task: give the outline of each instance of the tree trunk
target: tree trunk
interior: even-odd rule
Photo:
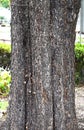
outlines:
[[[75,109],[75,103],[74,98],[75,100],[74,81],[74,48],[75,34],[75,30],[77,19],[78,14],[80,6],[80,0],[65,1],[53,0],[31,0],[27,2],[27,0],[12,0],[11,10],[12,10],[12,56],[11,68],[12,72],[12,82],[10,95],[9,112],[9,121],[8,126],[5,130],[77,130],[77,123]]]
[[[77,130],[77,123],[75,109],[75,97],[74,72],[74,48],[75,34],[75,30],[79,5],[80,2],[72,0],[72,2],[66,1],[67,2],[62,1],[58,2],[58,0],[57,1],[51,0],[51,41],[51,82],[52,87],[53,91],[53,124],[54,130]]]

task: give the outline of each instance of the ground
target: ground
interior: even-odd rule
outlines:
[[[78,121],[78,124],[79,130],[84,130],[84,85],[83,87],[79,87],[78,89],[78,86],[75,90],[75,95],[76,109],[76,113]]]

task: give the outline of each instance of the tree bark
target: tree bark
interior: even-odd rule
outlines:
[[[68,1],[65,2],[63,1],[58,2],[58,0],[57,1],[51,0],[51,40],[51,66],[52,72],[51,74],[53,94],[53,116],[54,130],[77,130],[77,123],[75,109],[75,97],[74,72],[74,49],[75,33],[75,29],[77,20],[77,16],[79,8],[79,3],[81,2],[77,1],[77,2],[73,0],[72,2]]]
[[[8,127],[1,129],[4,130],[77,130],[77,123],[75,109],[75,103],[74,98],[75,100],[74,81],[74,48],[75,34],[75,30],[77,19],[78,14],[80,6],[80,0],[76,1],[77,0],[68,1],[60,0],[62,1],[56,0],[29,0],[31,1],[23,0],[12,0],[11,11],[12,9],[12,23],[11,27],[12,35],[12,59],[11,64],[12,78],[12,82],[10,95],[9,112],[8,118],[9,122],[8,123]]]
[[[29,2],[29,10],[30,28],[30,42],[31,54],[30,58],[31,62],[31,68],[30,77],[30,82],[28,82],[27,87],[27,109],[27,119],[26,124],[28,129],[33,130],[49,130],[53,129],[53,120],[52,101],[52,94],[50,69],[50,40],[49,33],[50,17],[50,13],[49,9],[50,5],[49,0],[43,1],[38,1],[40,0],[35,1],[31,0],[31,2]]]
[[[19,1],[15,0],[13,1],[12,2],[11,9],[12,17],[12,21],[11,27],[12,35],[11,39],[12,43],[12,54],[11,69],[12,79],[10,97],[10,111],[9,109],[10,121],[9,130],[25,130],[26,124],[25,120],[26,116],[26,83],[26,68],[25,70],[26,64],[26,59],[25,61],[26,53],[28,51],[30,51],[30,47],[27,51],[26,45],[26,43],[29,43],[29,32],[28,25],[29,27],[28,10],[28,2],[24,1],[17,0]],[[30,68],[30,64],[29,63],[28,69]]]

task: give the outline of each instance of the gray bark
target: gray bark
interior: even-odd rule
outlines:
[[[80,1],[72,0],[73,1],[55,0],[32,0],[28,1],[20,0],[12,0],[11,11],[12,9],[12,23],[11,27],[12,35],[12,59],[11,64],[12,78],[12,82],[10,96],[9,111],[8,120],[8,127],[2,129],[5,130],[77,130],[77,123],[75,111],[74,90],[74,50],[75,32],[75,28],[78,14],[80,6]]]
[[[32,60],[30,66],[32,67],[31,70],[29,79],[30,78],[31,78],[27,85],[27,106],[27,128],[31,130],[49,130],[53,129],[53,125],[52,124],[53,120],[52,101],[52,90],[51,86],[50,69],[50,55],[49,30],[50,19],[50,15],[49,6],[50,8],[49,0],[45,1],[42,1],[42,2],[38,0],[36,1],[31,0],[31,1],[29,4],[29,9],[30,27],[30,39],[31,55],[30,60]],[[30,91],[31,93],[28,92]],[[31,108],[31,113],[30,111]],[[29,53],[28,55],[30,55]],[[29,103],[30,101],[30,105]]]
[[[75,29],[77,18],[79,3],[75,1],[70,2],[68,1],[65,2],[63,1],[58,2],[58,0],[57,1],[51,0],[51,40],[51,52],[52,58],[51,56],[52,72],[51,77],[52,81],[53,97],[53,102],[54,120],[54,130],[77,130],[77,124],[75,110],[75,103],[74,99],[75,99],[74,76],[74,49],[75,33]]]

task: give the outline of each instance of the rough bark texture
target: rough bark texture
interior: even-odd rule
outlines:
[[[75,95],[74,88],[74,47],[75,33],[75,29],[78,11],[77,9],[78,7],[78,3],[75,1],[64,1],[64,0],[59,2],[58,1],[51,0],[51,40],[51,65],[52,70],[51,74],[53,94],[53,116],[54,130],[77,130],[77,124],[75,110],[74,93]]]
[[[28,4],[25,3],[27,2],[21,1],[15,1],[13,2],[12,3],[11,9],[12,11],[12,29],[11,27],[12,35],[12,59],[11,63],[12,79],[12,83],[10,97],[10,128],[8,129],[13,130],[25,130],[25,122],[26,112],[25,114],[26,108],[26,84],[25,77],[26,69],[25,71],[26,62],[25,58],[26,54],[26,43],[30,43],[28,41],[28,9]],[[20,6],[19,4],[20,2]]]
[[[50,47],[49,29],[50,15],[49,6],[50,8],[49,0],[43,1],[36,0],[38,1],[31,0],[29,3],[29,10],[30,28],[30,42],[31,54],[30,58],[31,62],[31,69],[30,76],[30,80],[27,85],[27,107],[27,128],[31,130],[49,130],[53,129],[53,123],[52,125],[53,120],[52,101],[52,90],[51,86],[50,69]],[[28,55],[30,55],[29,53]],[[29,93],[30,92],[32,93]]]
[[[1,129],[4,130],[77,130],[77,124],[75,111],[74,90],[74,51],[75,29],[76,23],[79,10],[80,6],[80,0],[40,0],[12,0],[12,4],[11,8],[12,12],[12,64],[11,62],[12,68],[12,81],[10,97],[10,103],[8,123],[8,127]]]

